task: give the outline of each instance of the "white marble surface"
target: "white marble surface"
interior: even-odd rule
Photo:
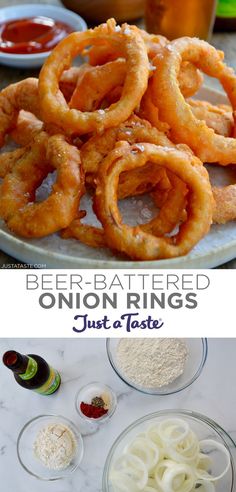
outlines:
[[[200,378],[189,388],[175,395],[160,397],[145,395],[129,388],[117,377],[110,366],[106,355],[105,340],[43,339],[18,339],[12,340],[0,339],[0,354],[9,349],[13,348],[24,353],[35,353],[41,355],[62,373],[62,386],[55,395],[47,397],[40,396],[24,389],[17,385],[10,371],[0,363],[0,479],[2,492],[25,492],[29,490],[36,492],[100,492],[103,468],[107,454],[112,444],[121,431],[136,419],[151,412],[167,408],[179,408],[197,411],[210,417],[221,425],[236,441],[236,423],[235,419],[236,397],[235,375],[236,371],[236,339],[209,339],[209,353],[207,362]],[[27,474],[18,462],[16,452],[16,442],[19,431],[28,420],[42,413],[52,413],[59,414],[71,419],[80,429],[83,435],[90,431],[81,421],[75,409],[74,402],[76,392],[82,385],[94,380],[98,380],[109,384],[116,392],[118,399],[117,409],[112,418],[95,432],[84,436],[85,452],[80,468],[72,476],[71,480],[63,480],[55,482],[41,482]]]

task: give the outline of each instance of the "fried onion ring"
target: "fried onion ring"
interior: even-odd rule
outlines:
[[[222,165],[226,165],[236,163],[236,140],[216,134],[213,129],[209,128],[205,122],[196,118],[193,113],[190,106],[185,100],[179,88],[178,77],[182,61],[190,61],[208,75],[214,77],[218,78],[226,92],[231,103],[233,110],[236,108],[236,76],[233,70],[223,63],[223,53],[218,51],[206,42],[195,38],[189,38],[185,37],[174,41],[163,48],[163,56],[157,56],[153,61],[157,69],[152,77],[153,85],[152,95],[154,104],[159,110],[160,119],[168,123],[171,128],[171,137],[175,143],[186,143],[203,162],[218,163]]]
[[[143,95],[147,87],[149,71],[149,63],[146,49],[142,37],[135,31],[125,25],[121,28],[120,32],[116,32],[116,25],[115,21],[111,19],[106,23],[94,29],[83,32],[78,32],[70,34],[67,38],[59,43],[48,58],[42,68],[39,79],[39,93],[40,105],[44,121],[58,125],[68,134],[84,134],[96,130],[102,131],[103,129],[114,126],[128,119],[135,108],[140,102]],[[105,110],[100,110],[92,112],[82,112],[78,110],[69,108],[62,94],[59,89],[59,80],[64,70],[68,68],[73,58],[77,55],[82,52],[86,45],[100,44],[108,39],[112,45],[117,46],[121,49],[126,60],[127,67],[126,76],[120,100]]]
[[[168,190],[162,202],[158,216],[147,223],[139,225],[141,229],[150,233],[161,236],[172,231],[175,226],[179,223],[183,215],[183,211],[186,205],[186,199],[187,189],[183,182],[175,176],[171,175],[168,180]],[[73,221],[61,234],[63,239],[74,238],[91,247],[97,248],[102,247],[108,247],[105,234],[103,229],[97,227],[82,223],[81,220],[86,214],[86,212],[81,211],[80,216]],[[157,169],[149,164],[146,164],[143,169],[138,168],[133,170],[132,174],[137,173],[138,183],[140,189],[139,193],[133,182],[128,188],[128,192],[124,193],[125,197],[131,196],[139,194],[144,194],[150,187],[149,180],[151,175],[152,181],[152,188],[155,183],[155,190],[153,194],[154,200],[159,191],[167,188],[167,180],[165,171],[162,169]],[[120,179],[129,173],[125,172],[120,175]]]
[[[88,65],[85,64],[84,65],[76,67],[72,67],[62,73],[59,83],[59,88],[67,102],[70,101],[71,98],[76,87],[78,79],[82,72],[84,67]]]
[[[18,115],[16,126],[10,134],[11,138],[19,145],[23,147],[28,145],[34,138],[43,128],[43,122],[38,119],[35,115],[27,111],[21,110]]]
[[[106,236],[105,238],[104,229],[82,223],[81,221],[81,217],[77,217],[79,218],[74,219],[68,227],[61,232],[61,237],[64,239],[74,238],[86,245],[95,248],[103,248],[107,247]],[[84,215],[82,213],[82,218]]]
[[[11,173],[6,175],[0,188],[0,215],[6,222],[10,230],[21,236],[30,238],[37,237],[42,237],[53,233],[69,225],[72,220],[76,217],[80,198],[83,191],[83,179],[80,168],[80,155],[77,149],[66,142],[63,136],[59,135],[48,137],[45,132],[41,132],[27,151],[13,168]],[[57,168],[57,181],[53,186],[50,194],[47,199],[39,203],[33,203],[36,190],[48,173]]]
[[[171,173],[168,173],[168,177],[171,185],[166,193],[162,204],[158,216],[148,223],[141,226],[141,229],[146,232],[152,234],[156,236],[163,236],[166,234],[171,232],[179,223],[184,217],[183,213],[186,207],[187,203],[186,197],[188,192],[186,185],[178,177]],[[160,197],[157,189],[156,191],[152,193],[155,202],[157,203],[156,198],[156,193],[158,198]]]
[[[221,188],[213,187],[213,193],[215,204],[213,212],[213,222],[217,224],[223,224],[229,221],[236,220],[236,186],[234,183],[233,185],[229,185]]]
[[[199,90],[203,82],[203,78],[199,70],[192,64],[188,62],[182,62],[181,69],[179,75],[179,84],[184,97],[191,97]],[[122,52],[116,49],[107,42],[102,45],[93,46],[86,51],[84,55],[88,56],[90,65],[94,66],[103,65],[116,60],[122,56]],[[142,37],[146,45],[148,55],[150,62],[157,55],[161,54],[163,48],[169,42],[164,36],[150,34],[136,26],[131,27],[138,32]],[[154,67],[151,64],[150,68],[152,71]]]
[[[38,80],[35,78],[29,78],[8,86],[0,92],[0,147],[4,146],[5,137],[7,133],[11,132],[17,123],[17,120],[20,110],[28,111],[34,114],[35,116],[40,117],[38,97]]]
[[[17,163],[19,159],[23,156],[27,149],[23,148],[18,148],[20,149],[15,149],[14,151],[10,151],[0,154],[0,178],[4,178],[9,172],[11,172],[14,167]]]
[[[168,134],[170,127],[168,123],[160,120],[159,116],[159,112],[157,107],[154,103],[152,94],[153,90],[153,82],[152,77],[149,81],[148,88],[145,93],[142,99],[140,107],[137,113],[140,117],[146,119],[155,127],[160,131]],[[187,98],[195,94],[199,89],[202,83],[203,79],[199,71],[196,71],[195,67],[191,64],[187,62],[183,62],[178,77],[179,87],[183,97]],[[191,100],[189,102],[192,106],[193,112],[195,112],[195,108],[197,108],[197,103]],[[223,113],[223,108],[221,112]]]
[[[77,109],[81,111],[90,111],[88,112],[98,110],[105,96],[118,86],[122,86],[124,82],[126,74],[126,61],[123,59],[118,59],[97,67],[86,66],[83,71],[77,82],[77,84],[69,104],[70,108]]]
[[[201,87],[203,82],[203,77],[201,73],[193,64],[186,61],[187,62],[182,62],[180,71],[178,77],[179,84],[180,90],[183,96],[186,98],[190,97],[196,94]]]
[[[152,78],[149,82],[147,91],[145,93],[142,99],[140,107],[137,113],[140,118],[143,118],[149,121],[153,127],[157,128],[158,131],[165,133],[168,135],[170,128],[168,124],[166,122],[160,121],[159,116],[158,108],[154,105],[152,98]]]
[[[188,253],[191,249],[208,231],[212,220],[213,200],[208,174],[199,160],[188,152],[175,148],[165,148],[151,144],[142,143],[142,151],[135,146],[130,146],[126,141],[118,144],[115,150],[109,154],[100,167],[98,174],[98,181],[95,195],[94,206],[96,213],[104,228],[108,244],[111,248],[126,253],[130,258],[141,260],[150,260],[180,256]],[[147,161],[159,166],[163,166],[186,183],[189,191],[188,202],[186,207],[187,213],[187,220],[180,225],[179,232],[171,237],[157,237],[145,232],[139,227],[131,227],[122,223],[116,200],[119,175],[126,170],[144,166]]]
[[[108,41],[100,45],[93,46],[85,50],[83,54],[84,56],[88,57],[90,65],[95,66],[99,65],[103,65],[109,62],[113,61],[122,56],[122,51],[117,47],[112,46]],[[134,25],[129,26],[140,35],[145,43],[149,58],[152,59],[158,53],[160,53],[162,47],[166,45],[168,41],[164,36],[150,34]]]
[[[166,176],[166,172],[161,169],[157,171],[152,165],[147,164],[141,171],[139,168],[132,170],[132,179],[127,179],[129,172],[121,173],[119,186],[121,191],[120,196],[121,199],[140,194],[143,194],[151,188],[153,188],[159,185],[161,189],[164,187],[170,189],[170,182]],[[74,238],[89,246],[96,248],[103,247],[107,247],[106,237],[103,229],[80,222],[82,218],[86,216],[86,212],[80,211],[79,216],[62,232],[61,236],[65,239],[70,238]],[[150,226],[153,227],[152,222]]]
[[[147,120],[143,120],[134,115],[124,123],[115,128],[105,130],[104,134],[95,134],[81,147],[81,156],[83,168],[85,173],[95,173],[97,172],[102,161],[115,146],[116,142],[121,140],[126,141],[131,144],[143,142],[155,143],[156,145],[169,146],[174,146],[174,145],[165,134],[160,132],[155,127],[154,129]]]
[[[231,137],[233,134],[234,122],[232,113],[232,109],[230,106],[218,105],[214,105],[207,101],[204,101],[191,99],[187,101],[191,108],[193,113],[197,119],[205,121],[207,126],[211,128],[218,134],[227,137]]]

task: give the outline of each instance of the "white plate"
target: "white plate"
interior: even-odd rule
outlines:
[[[55,235],[35,240],[26,240],[18,238],[8,231],[5,225],[1,221],[0,226],[0,247],[6,253],[23,262],[34,265],[42,264],[49,268],[139,268],[151,269],[156,268],[162,269],[189,268],[212,268],[220,265],[236,257],[236,222],[230,222],[224,225],[213,226],[207,236],[186,256],[168,260],[141,262],[130,261],[120,257],[116,257],[108,250],[99,250],[88,247],[75,240],[62,240],[59,235]],[[207,88],[202,88],[199,94],[199,98],[208,100],[214,103],[227,103],[226,97],[222,94]],[[214,182],[217,184],[227,184],[232,178],[232,172],[229,171],[229,181],[225,182],[225,178],[227,171],[223,168],[223,174],[220,166],[210,166],[214,175]],[[136,198],[133,208],[137,208],[143,202]]]
[[[68,10],[63,7],[59,7],[51,5],[33,4],[27,4],[25,5],[16,5],[0,9],[0,23],[12,20],[32,17],[37,16],[43,16],[50,17],[58,21],[62,21],[71,26],[74,31],[84,31],[87,29],[87,25],[83,18],[77,14]],[[42,53],[30,54],[12,54],[0,52],[0,61],[3,65],[21,68],[37,68],[41,67],[46,59],[49,55],[50,51]]]

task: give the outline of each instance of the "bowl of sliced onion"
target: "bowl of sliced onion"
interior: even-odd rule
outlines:
[[[236,445],[230,436],[216,422],[205,416],[188,410],[165,410],[148,415],[136,421],[121,433],[113,445],[109,453],[105,464],[103,476],[103,492],[236,492],[236,475],[235,471]]]

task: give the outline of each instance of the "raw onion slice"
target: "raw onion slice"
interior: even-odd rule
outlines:
[[[222,452],[226,459],[225,469],[219,475],[215,476],[214,476],[206,471],[198,468],[196,472],[197,477],[204,480],[205,481],[210,481],[212,482],[217,481],[224,477],[228,471],[230,467],[231,459],[230,454],[226,447],[222,444],[214,440],[210,439],[208,439],[200,441],[199,446],[200,444],[200,450],[203,450],[204,446],[213,450],[208,450],[206,454],[214,451],[215,450]]]
[[[190,466],[182,464],[178,464],[165,470],[162,479],[162,487],[165,492],[191,492],[196,482],[195,477],[194,471]]]
[[[190,466],[183,464],[177,464],[176,462],[169,460],[162,460],[157,466],[155,470],[154,477],[157,484],[161,491],[166,492],[190,492],[195,484],[196,481],[194,471]]]
[[[194,491],[196,490],[196,492],[215,492],[215,487],[213,483],[208,481],[209,482],[207,482],[203,480],[199,480],[197,483],[195,488]]]
[[[140,458],[131,454],[126,453],[116,460],[114,471],[121,473],[123,477],[126,476],[132,480],[136,484],[137,490],[142,490],[146,486],[148,479],[148,472],[147,467]]]
[[[211,457],[200,452],[198,456],[198,461],[197,468],[203,470],[208,471],[212,465],[213,464],[213,460],[210,458]]]
[[[112,484],[112,488],[114,492],[137,492],[138,488],[137,487],[136,481],[129,477],[125,472],[112,470],[110,478]]]
[[[159,424],[158,429],[158,431],[160,436],[164,443],[170,444],[174,445],[182,441],[186,438],[189,433],[190,429],[188,423],[180,419],[176,418],[172,418],[164,420]]]
[[[157,423],[153,424],[155,425],[150,426],[147,430],[146,434],[148,438],[149,438],[158,446],[159,450],[163,449],[163,443],[159,433],[159,428]]]
[[[196,466],[199,461],[199,453],[200,451],[199,442],[195,434],[191,430],[187,437],[182,441],[175,446],[167,445],[165,449],[167,456],[178,463],[183,463]]]
[[[149,471],[155,467],[158,462],[160,457],[160,453],[157,445],[152,442],[148,437],[138,436],[132,443],[125,448],[125,453],[127,453],[139,457],[144,463]]]

